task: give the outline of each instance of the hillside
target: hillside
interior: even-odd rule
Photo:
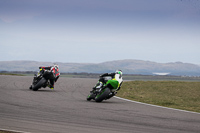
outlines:
[[[126,74],[143,74],[151,75],[157,73],[167,73],[171,75],[179,75],[196,76],[200,76],[200,66],[198,65],[187,63],[178,62],[166,63],[158,63],[149,61],[135,60],[118,60],[116,61],[112,61],[100,63],[68,63],[56,62],[60,67],[60,71],[64,73],[64,72],[69,73],[67,72],[73,73],[71,72],[83,73],[81,72],[92,73],[97,73],[112,72],[116,70],[117,69],[121,69]],[[0,71],[38,71],[38,67],[41,66],[49,66],[54,64],[51,62],[47,62],[27,61],[0,61]]]

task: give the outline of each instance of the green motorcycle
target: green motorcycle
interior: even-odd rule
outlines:
[[[103,80],[107,81],[100,87],[97,87],[91,91],[87,98],[88,101],[92,100],[92,99],[96,101],[97,102],[102,102],[104,100],[110,99],[112,97],[117,93],[117,89],[119,85],[118,81],[117,80],[113,80],[112,77],[108,76],[103,78],[105,79]]]

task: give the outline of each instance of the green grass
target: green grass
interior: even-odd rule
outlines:
[[[141,102],[157,105],[173,108],[180,109],[197,112],[200,112],[200,82],[194,82],[174,81],[127,81],[129,82],[124,82],[121,89],[118,93],[117,96],[128,99]]]

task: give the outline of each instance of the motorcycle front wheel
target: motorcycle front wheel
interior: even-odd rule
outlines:
[[[91,101],[90,100],[95,98],[95,94],[91,93],[90,93],[87,98],[87,101]]]

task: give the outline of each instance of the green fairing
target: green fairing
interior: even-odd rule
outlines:
[[[107,84],[111,84],[114,89],[117,89],[119,84],[120,83],[116,80],[108,80],[106,84],[107,86]]]

